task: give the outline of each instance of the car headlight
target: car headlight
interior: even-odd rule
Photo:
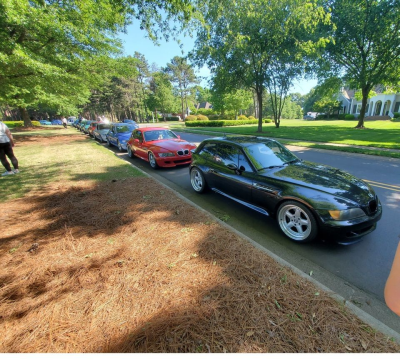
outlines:
[[[335,220],[349,220],[367,216],[366,215],[365,213],[362,209],[358,208],[350,208],[352,209],[342,210],[329,210],[329,213],[331,217]]]
[[[159,157],[171,157],[175,156],[175,154],[170,152],[165,152],[167,153],[158,153]]]

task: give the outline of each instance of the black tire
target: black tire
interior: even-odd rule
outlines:
[[[159,167],[157,163],[154,155],[152,154],[154,153],[149,152],[148,157],[150,165],[153,169],[158,169]]]
[[[311,242],[318,236],[318,227],[315,218],[310,210],[304,205],[295,201],[286,201],[279,206],[277,214],[277,221],[281,230],[287,237],[296,242],[301,243]]]
[[[128,155],[130,158],[134,158],[134,153],[132,151],[131,146],[130,148],[128,144],[127,146],[127,151]]]
[[[207,185],[203,174],[201,170],[196,167],[193,167],[190,171],[190,180],[192,187],[196,193],[203,193],[207,190]]]

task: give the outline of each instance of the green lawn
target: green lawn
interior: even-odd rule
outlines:
[[[38,143],[29,143],[18,145],[18,135],[15,135],[17,146],[14,150],[16,156],[19,162],[20,173],[16,175],[4,177],[0,177],[0,187],[2,191],[1,203],[11,199],[22,197],[28,192],[37,189],[44,188],[52,182],[75,181],[83,180],[106,181],[131,177],[144,176],[139,171],[129,165],[97,143],[88,139],[76,140],[69,142],[44,144]],[[51,136],[42,130],[34,136]],[[64,135],[70,133],[70,130],[61,130]],[[27,132],[23,132],[25,137]]]
[[[358,121],[316,121],[294,120],[282,120],[280,127],[277,129],[273,123],[267,124],[263,124],[263,135],[267,137],[280,138],[309,141],[334,143],[385,148],[400,149],[400,123],[388,121],[365,121],[366,129],[354,129]],[[246,126],[220,127],[203,127],[187,128],[187,130],[208,131],[228,133],[235,133],[249,135],[260,135],[257,131],[257,125],[250,125]]]

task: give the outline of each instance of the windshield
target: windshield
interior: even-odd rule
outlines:
[[[258,172],[263,169],[276,167],[280,167],[287,163],[290,163],[298,160],[298,158],[282,145],[277,142],[271,140],[264,143],[254,144],[244,148],[245,152],[256,168]]]
[[[176,135],[176,134],[169,130],[154,130],[150,131],[144,132],[144,137],[146,142],[157,140],[173,139],[177,139],[178,138]]]
[[[110,129],[111,127],[111,125],[109,124],[99,124],[98,126],[98,130]]]
[[[120,125],[116,126],[116,132],[119,133],[131,132],[136,128],[132,125],[126,124],[122,125]]]

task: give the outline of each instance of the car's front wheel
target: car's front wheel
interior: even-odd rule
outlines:
[[[206,182],[203,174],[197,167],[193,167],[190,172],[190,178],[191,184],[194,190],[198,193],[203,193],[206,189]]]
[[[150,165],[153,169],[157,169],[159,167],[157,163],[154,154],[150,152],[148,156],[149,161]]]
[[[277,215],[277,221],[283,233],[292,240],[301,243],[309,242],[315,239],[318,233],[317,224],[315,218],[307,207],[296,201],[286,201],[280,205]]]
[[[127,146],[127,151],[128,155],[130,158],[134,158],[134,156],[131,148],[128,144]]]

